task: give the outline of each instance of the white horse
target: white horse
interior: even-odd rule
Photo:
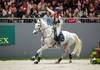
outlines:
[[[36,61],[33,63],[38,64],[39,61],[40,63],[40,57],[41,59],[42,52],[44,49],[53,48],[57,48],[58,47],[63,48],[64,52],[61,57],[60,57],[56,63],[60,63],[60,62],[64,56],[65,56],[67,52],[69,53],[70,63],[72,62],[72,55],[75,55],[75,53],[78,57],[80,55],[82,46],[81,45],[81,41],[77,35],[77,34],[66,31],[62,31],[62,32],[64,36],[64,41],[62,41],[61,40],[60,45],[54,40],[54,31],[53,26],[49,26],[46,21],[45,21],[41,18],[37,19],[37,22],[35,24],[35,28],[33,32],[33,34],[36,34],[37,32],[41,32],[41,39],[42,45],[41,43],[41,48],[39,49],[38,50],[35,56],[31,57],[33,58],[31,59]],[[72,45],[76,45],[75,46],[72,52],[70,50]]]

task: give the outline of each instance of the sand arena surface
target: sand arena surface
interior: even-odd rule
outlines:
[[[0,70],[100,70],[100,64],[90,64],[90,61],[88,60],[73,60],[73,63],[69,63],[69,60],[61,60],[63,61],[59,64],[57,64],[53,63],[57,60],[40,60],[42,61],[38,64],[34,64],[33,61],[29,60],[11,60],[7,61],[0,61]]]

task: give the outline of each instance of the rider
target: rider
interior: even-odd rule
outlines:
[[[46,20],[48,25],[52,26],[53,24],[53,20],[51,16],[51,13],[48,11],[46,11],[46,13],[43,18],[44,19]]]
[[[53,21],[54,31],[55,37],[54,37],[56,41],[58,41],[59,44],[60,42],[60,35],[59,37],[61,30],[61,29],[63,22],[62,18],[60,14],[61,9],[60,11],[59,7],[56,7],[54,12],[53,10],[52,10],[47,7],[47,9],[51,14]]]

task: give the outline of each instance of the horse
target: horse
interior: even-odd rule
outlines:
[[[61,41],[60,44],[56,43],[58,42],[54,40],[54,31],[53,26],[48,25],[46,21],[45,20],[41,18],[37,18],[36,21],[35,26],[33,32],[33,34],[35,34],[39,32],[41,33],[41,48],[37,50],[37,53],[31,58],[34,62],[34,64],[38,64],[40,61],[42,55],[42,51],[46,49],[53,48],[63,48],[64,51],[60,58],[54,63],[60,63],[62,59],[66,56],[66,55],[68,51],[69,57],[69,63],[72,63],[72,56],[76,56],[75,55],[79,57],[81,52],[82,46],[82,42],[76,33],[72,33],[68,31],[62,31],[62,33],[64,36],[64,41]],[[73,46],[74,44],[74,48],[72,52],[69,50],[71,50],[71,46]]]

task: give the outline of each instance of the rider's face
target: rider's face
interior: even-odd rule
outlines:
[[[55,18],[58,18],[59,16],[60,15],[56,12],[54,15]]]

